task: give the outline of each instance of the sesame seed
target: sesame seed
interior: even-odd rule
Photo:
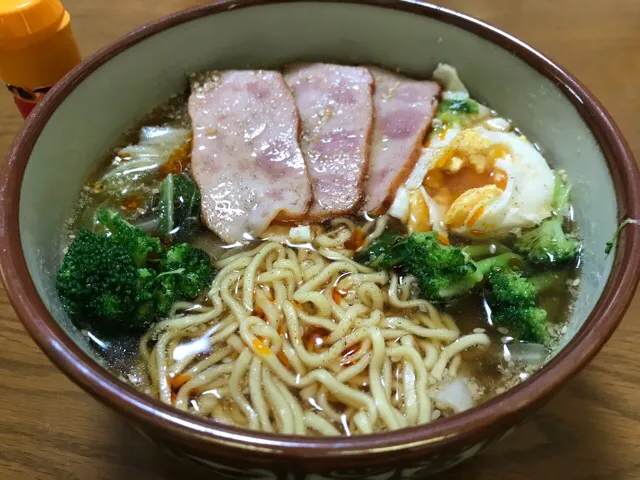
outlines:
[[[504,335],[508,334],[509,333],[507,328],[503,327],[498,327],[498,332]]]
[[[561,334],[564,334],[562,335],[566,334],[567,330],[567,326],[565,324],[561,329]]]
[[[485,333],[485,329],[483,328],[476,328],[472,331],[475,333]]]

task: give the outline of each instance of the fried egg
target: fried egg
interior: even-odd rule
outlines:
[[[477,238],[500,237],[519,228],[526,228],[538,224],[552,213],[551,204],[554,185],[554,175],[543,156],[523,137],[511,132],[492,131],[482,126],[464,129],[451,129],[432,137],[410,177],[400,190],[389,213],[406,223],[410,231],[427,231],[432,229],[443,232],[452,232],[466,237]]]

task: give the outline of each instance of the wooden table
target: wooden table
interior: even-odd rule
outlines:
[[[176,478],[154,449],[55,369],[25,333],[10,305],[5,292],[0,289],[0,479],[83,479]],[[502,444],[492,447],[477,458],[440,478],[501,479],[621,479],[640,478],[640,371],[638,364],[640,339],[640,294],[637,295],[622,325],[595,361],[530,422]],[[640,64],[640,0],[442,0],[435,3],[463,11],[494,24],[539,49],[564,66],[588,86],[605,105],[620,125],[636,154],[640,159],[640,125],[638,121]],[[196,0],[110,0],[106,1],[66,0],[83,54],[88,54],[137,26],[159,16],[200,3]],[[0,152],[6,151],[21,122],[8,94],[0,95]]]

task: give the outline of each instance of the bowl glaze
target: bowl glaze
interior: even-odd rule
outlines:
[[[640,217],[640,175],[622,135],[599,102],[572,76],[524,43],[490,26],[467,16],[414,0],[339,0],[333,1],[229,0],[219,1],[170,16],[136,30],[85,60],[52,90],[27,121],[10,150],[0,178],[0,259],[3,279],[17,313],[39,346],[65,374],[96,398],[132,422],[140,432],[167,451],[214,469],[217,478],[295,479],[354,478],[362,479],[417,478],[454,466],[510,432],[552,396],[596,354],[616,328],[630,302],[640,275],[640,256],[630,254],[640,248],[640,229],[625,230],[614,255],[606,256],[603,249],[621,217]],[[571,316],[569,331],[550,362],[528,381],[471,411],[427,425],[392,432],[349,438],[320,438],[262,434],[213,423],[179,412],[135,391],[107,371],[100,358],[65,315],[55,293],[55,272],[60,262],[64,226],[83,181],[102,156],[134,122],[173,93],[185,89],[187,72],[216,68],[273,67],[301,59],[384,65],[415,76],[428,77],[439,61],[454,64],[473,94],[510,119],[540,145],[552,166],[566,169],[574,185],[575,214],[586,242],[580,293]]]

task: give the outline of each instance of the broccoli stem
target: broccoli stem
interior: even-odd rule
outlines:
[[[473,260],[481,259],[487,257],[511,252],[511,250],[502,243],[490,243],[486,244],[480,244],[470,245],[463,248],[463,252],[470,256]]]
[[[500,255],[479,261],[475,263],[476,270],[468,275],[464,278],[444,288],[440,289],[439,294],[442,298],[449,298],[454,297],[472,289],[476,284],[481,283],[491,269],[495,267],[504,268],[509,268],[513,265],[517,265],[522,262],[522,258],[516,254],[510,253],[505,253]]]
[[[528,278],[529,282],[533,285],[537,294],[550,290],[554,290],[564,286],[567,279],[567,274],[564,270],[560,272],[552,271],[539,274],[535,276]]]
[[[488,274],[491,269],[495,267],[502,268],[506,268],[522,264],[522,257],[513,253],[503,253],[503,254],[492,257],[476,262],[477,272],[481,274],[481,279]]]
[[[570,191],[571,189],[569,184],[566,179],[564,172],[555,172],[555,179],[553,196],[551,205],[554,211],[559,212],[563,210],[567,206],[569,202]]]
[[[438,294],[442,299],[446,299],[454,297],[466,292],[472,289],[478,283],[482,281],[485,276],[477,270],[458,282],[453,283],[446,287],[439,290]]]

